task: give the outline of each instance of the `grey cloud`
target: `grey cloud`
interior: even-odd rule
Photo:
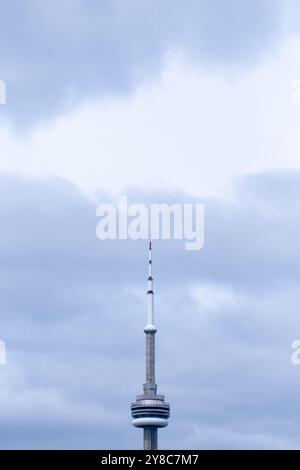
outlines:
[[[0,187],[0,253],[2,261],[0,269],[0,337],[7,342],[8,364],[0,370],[1,448],[126,448],[139,447],[142,435],[130,426],[129,405],[141,388],[144,379],[143,332],[145,306],[146,248],[144,242],[100,242],[95,235],[95,205],[89,202],[69,183],[57,180],[39,181],[2,177]],[[297,197],[300,177],[298,172],[277,172],[250,176],[238,184],[235,201],[206,201],[207,222],[206,247],[198,254],[184,252],[182,244],[169,242],[155,242],[155,279],[157,322],[158,378],[159,387],[173,407],[170,427],[160,433],[161,446],[167,448],[296,448],[298,419],[295,407],[298,397],[298,369],[290,361],[290,343],[299,336],[298,320],[297,219],[296,205],[284,203]],[[161,200],[167,196],[133,192],[129,195],[135,202]],[[185,195],[169,194],[168,199],[182,201]],[[260,236],[243,238],[249,229]],[[284,230],[280,213],[286,207]],[[287,223],[293,226],[295,233],[286,230]]]
[[[275,0],[249,0],[241,2],[237,0],[167,1],[137,1],[105,0],[101,2],[79,0],[42,3],[35,0],[18,1],[14,0],[1,4],[0,61],[1,79],[7,82],[7,105],[0,110],[19,125],[26,126],[42,118],[48,118],[69,109],[84,99],[111,94],[130,92],[138,84],[152,76],[159,70],[165,53],[171,48],[180,48],[195,61],[200,60],[203,66],[233,64],[250,65],[282,37],[282,17],[285,3]]]

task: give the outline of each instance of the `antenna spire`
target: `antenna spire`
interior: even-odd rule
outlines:
[[[147,300],[148,298],[147,307],[147,323],[145,329],[145,333],[149,332],[154,333],[156,332],[156,329],[154,325],[154,294],[153,287],[152,266],[152,243],[153,242],[149,241],[149,258],[148,262],[149,270],[148,277],[148,281]]]
[[[149,276],[148,280],[152,280],[152,243],[153,242],[149,241],[149,251],[148,249],[149,253]]]

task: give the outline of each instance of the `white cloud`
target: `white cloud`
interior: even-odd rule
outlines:
[[[191,297],[196,304],[202,309],[209,313],[209,314],[218,313],[224,309],[236,308],[239,302],[241,302],[242,298],[241,294],[237,294],[231,287],[215,284],[196,284],[191,287],[190,292]]]
[[[207,196],[228,192],[233,179],[242,174],[273,168],[300,168],[298,126],[300,122],[300,107],[292,104],[292,82],[298,78],[300,37],[296,36],[287,41],[272,59],[258,65],[249,73],[237,71],[203,70],[187,61],[178,53],[169,53],[159,79],[156,83],[147,83],[130,96],[85,103],[73,112],[62,116],[42,127],[36,127],[29,136],[19,136],[7,128],[3,129],[0,135],[0,145],[1,151],[0,170],[38,176],[53,175],[70,179],[90,196],[100,187],[110,192],[118,192],[129,186],[178,189],[191,194]]]

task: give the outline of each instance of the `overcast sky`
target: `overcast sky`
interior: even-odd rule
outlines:
[[[298,403],[300,367],[291,363],[291,343],[300,337],[299,306],[300,254],[299,250],[300,222],[300,104],[296,103],[294,86],[300,79],[300,7],[296,0],[126,0],[64,0],[49,2],[10,0],[0,2],[0,79],[6,83],[6,105],[0,105],[0,337],[7,345],[7,364],[0,367],[0,448],[121,448],[141,448],[142,432],[131,427],[130,406],[144,383],[144,327],[146,308],[147,247],[144,241],[101,241],[96,238],[96,204],[127,194],[131,202],[205,202],[205,246],[200,252],[186,252],[181,241],[157,241],[153,246],[157,335],[157,382],[172,407],[169,427],[159,433],[160,447],[172,449],[300,448]]]

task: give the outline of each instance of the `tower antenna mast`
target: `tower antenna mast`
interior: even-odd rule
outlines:
[[[143,394],[136,397],[136,402],[131,405],[131,411],[133,419],[132,424],[136,427],[143,428],[144,442],[144,450],[158,450],[158,441],[157,436],[158,432],[158,428],[166,427],[168,424],[168,419],[170,415],[170,408],[169,404],[165,402],[164,395],[157,395],[157,387],[155,379],[155,335],[157,330],[154,323],[154,296],[152,270],[152,242],[149,240],[148,259],[148,279],[147,302],[147,321],[144,330],[146,337],[146,380],[143,386]]]

